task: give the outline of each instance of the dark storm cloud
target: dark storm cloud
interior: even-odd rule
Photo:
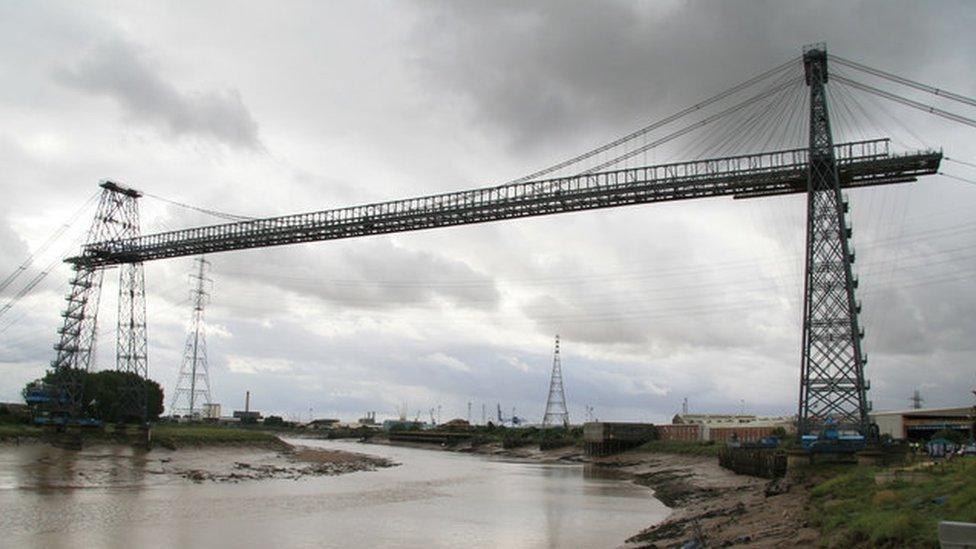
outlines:
[[[417,5],[427,15],[417,27],[413,41],[420,53],[412,56],[423,76],[439,84],[437,98],[461,99],[472,105],[475,122],[502,132],[511,141],[512,149],[534,149],[556,140],[563,144],[591,131],[606,135],[621,134],[706,98],[799,54],[801,45],[827,40],[832,51],[914,75],[928,63],[960,61],[967,46],[966,16],[956,19],[917,18],[911,5],[900,2],[810,2],[798,3],[768,2],[595,2],[561,1],[469,3],[449,2],[422,2]],[[927,35],[924,49],[908,38],[918,33]]]
[[[120,40],[109,40],[101,43],[85,52],[78,60],[57,72],[58,79],[67,85],[91,94],[106,96],[116,101],[134,123],[151,125],[176,137],[189,135],[216,140],[233,147],[256,150],[262,148],[258,133],[258,125],[243,101],[239,92],[233,89],[218,91],[184,91],[165,79],[150,62],[146,53],[133,43]]]

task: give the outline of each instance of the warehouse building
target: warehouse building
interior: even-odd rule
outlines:
[[[952,407],[950,408],[937,408],[915,409],[900,411],[877,412],[871,414],[872,421],[878,425],[880,434],[890,436],[894,439],[900,439],[917,441],[922,440],[927,440],[935,433],[944,429],[955,430],[969,436],[973,423],[973,407]]]

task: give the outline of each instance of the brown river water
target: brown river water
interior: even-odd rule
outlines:
[[[372,454],[397,461],[401,466],[338,476],[243,481],[238,483],[194,482],[163,471],[161,458],[203,464],[239,458],[228,450],[182,450],[169,454],[159,452],[141,453],[119,447],[94,448],[71,454],[45,445],[0,446],[0,547],[128,548],[301,547],[527,547],[613,547],[623,545],[625,539],[666,516],[669,510],[647,489],[576,464],[554,465],[506,461],[467,454],[337,441],[295,440],[294,444]]]

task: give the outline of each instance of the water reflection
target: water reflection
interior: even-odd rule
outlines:
[[[667,509],[647,489],[612,478],[613,472],[575,465],[546,465],[505,462],[454,453],[320,441],[295,442],[381,455],[402,463],[401,467],[340,476],[251,482],[237,484],[195,483],[154,474],[161,455],[112,446],[71,453],[48,446],[0,448],[0,484],[14,488],[0,491],[0,531],[4,532],[4,546],[53,546],[169,547],[260,546],[301,547],[456,547],[460,545],[510,547],[595,547],[620,545],[626,538],[666,515]],[[182,450],[177,454],[191,463],[234,458],[215,450]]]

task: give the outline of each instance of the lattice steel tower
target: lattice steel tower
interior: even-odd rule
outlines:
[[[543,419],[543,428],[549,428],[555,426],[560,426],[569,429],[569,417],[567,409],[561,370],[559,336],[556,334],[554,355],[549,392],[545,411]]]
[[[826,85],[828,78],[826,45],[819,44],[804,48],[803,59],[807,84],[810,90],[809,162],[807,180],[807,222],[803,334],[798,425],[798,435],[819,432],[826,421],[832,422],[841,429],[854,429],[870,437],[868,412],[870,407],[866,394],[868,387],[864,375],[865,356],[860,348],[863,334],[858,324],[859,306],[855,299],[856,278],[852,270],[854,254],[850,241],[851,229],[846,220],[848,205],[841,192],[828,111]]]
[[[204,319],[204,307],[209,301],[208,285],[213,281],[205,276],[209,262],[202,256],[196,259],[199,268],[191,275],[194,285],[190,292],[193,308],[182,362],[176,387],[170,408],[172,413],[197,417],[200,413],[201,404],[211,404],[211,391],[208,368],[206,334]]]
[[[100,185],[102,192],[96,214],[88,234],[83,255],[72,259],[74,273],[71,280],[58,341],[54,347],[56,354],[51,365],[57,377],[60,393],[51,407],[55,410],[76,418],[84,413],[83,373],[91,370],[94,363],[93,354],[96,346],[97,316],[104,271],[104,267],[94,267],[88,261],[89,244],[115,242],[140,236],[138,200],[142,193],[105,180]],[[116,370],[138,375],[132,382],[121,389],[120,402],[122,415],[130,419],[144,420],[146,416],[146,393],[144,381],[147,374],[145,284],[142,262],[121,264],[120,268],[116,359]]]

